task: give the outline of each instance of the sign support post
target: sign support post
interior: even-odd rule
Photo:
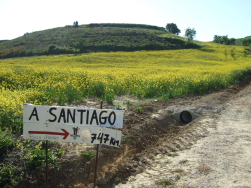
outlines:
[[[46,188],[48,188],[48,140],[46,140],[45,151],[46,149]]]
[[[98,157],[99,147],[100,144],[97,144],[96,155],[96,161],[95,168],[94,183],[94,188],[96,187],[97,172],[98,161]],[[104,108],[103,107],[103,102],[101,99],[100,105],[100,109]]]

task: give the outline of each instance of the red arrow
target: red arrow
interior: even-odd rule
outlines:
[[[42,131],[28,131],[29,134],[44,134],[53,135],[57,135],[64,136],[63,139],[65,139],[71,134],[69,132],[64,129],[60,129],[65,133],[56,132]]]

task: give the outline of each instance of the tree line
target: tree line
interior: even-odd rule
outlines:
[[[224,36],[214,35],[213,42],[221,44],[230,45],[235,45],[236,38],[228,38],[228,35]],[[180,30],[175,23],[167,23],[166,27],[165,29],[171,33],[174,34],[178,35],[182,32]],[[185,34],[184,36],[188,39],[188,43],[192,43],[191,42],[194,38],[196,34],[196,30],[193,28],[188,28],[185,30]],[[243,46],[250,46],[251,44],[251,36],[249,36],[242,39],[241,40]]]
[[[236,39],[234,38],[228,38],[227,34],[226,36],[221,36],[215,35],[214,38],[213,42],[214,42],[227,45],[235,45],[235,43]],[[247,46],[251,45],[251,36],[247,36],[249,37],[246,37],[242,39],[241,40],[243,46]]]
[[[228,38],[228,35],[224,36],[222,36],[214,35],[214,39],[213,42],[221,44],[230,45],[235,45],[235,38]]]

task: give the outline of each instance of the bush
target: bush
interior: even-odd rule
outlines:
[[[31,142],[30,140],[26,140],[22,141],[23,140],[18,140],[17,142],[17,146],[20,150],[20,152],[18,154],[23,161],[24,165],[27,167],[32,169],[33,168],[39,167],[44,165],[46,161],[45,162],[46,156],[46,152],[44,148],[42,146],[43,142],[35,142],[37,141]],[[56,157],[53,153],[48,151],[48,163],[52,164],[56,164]]]
[[[108,104],[113,105],[113,100],[114,102],[115,97],[113,93],[105,93],[103,97],[102,97],[104,101],[106,101]]]
[[[4,155],[6,152],[8,150],[14,147],[15,143],[15,142],[11,135],[10,135],[5,132],[1,132],[0,135],[0,156]]]
[[[18,167],[15,166],[10,163],[11,164],[0,164],[0,187],[10,187],[18,185],[22,179],[23,173],[18,170]]]
[[[8,129],[9,130],[13,133],[18,133],[18,134],[22,132],[23,123],[22,121],[22,117],[21,115],[17,115],[13,114],[16,112],[11,111],[9,112],[5,112],[0,114],[0,131],[3,131]]]
[[[99,97],[99,98],[103,96],[105,93],[105,87],[106,87],[104,83],[100,81],[97,82],[92,85],[92,87],[89,92],[90,92],[89,95],[93,95]]]
[[[27,179],[28,177],[30,181],[33,177],[29,175],[35,168],[43,166],[45,163],[46,156],[46,152],[42,146],[44,142],[38,141],[23,140],[22,138],[21,138],[16,141],[16,146],[18,147],[13,148],[12,152],[8,153],[8,158],[6,157],[0,164],[0,187],[2,187],[7,188],[16,186],[22,181]],[[48,150],[48,163],[51,164],[57,165],[56,161],[56,157],[54,153],[53,153]],[[59,150],[60,151],[57,151],[56,155],[62,155],[63,151]],[[12,145],[13,147],[15,143],[12,138],[9,142],[14,144]],[[0,137],[0,141],[5,140],[6,140]],[[4,143],[6,147],[6,142],[4,142]],[[8,142],[9,138],[7,141]]]

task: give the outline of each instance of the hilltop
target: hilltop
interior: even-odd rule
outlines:
[[[155,26],[139,24],[87,24],[89,25],[69,26],[61,27],[40,31],[30,33],[26,33],[22,36],[12,40],[0,41],[0,58],[21,57],[25,56],[44,55],[78,53],[99,52],[122,51],[152,50],[160,50],[177,49],[194,48],[201,47],[195,43],[187,45],[184,37],[172,34],[165,30],[165,28]]]

